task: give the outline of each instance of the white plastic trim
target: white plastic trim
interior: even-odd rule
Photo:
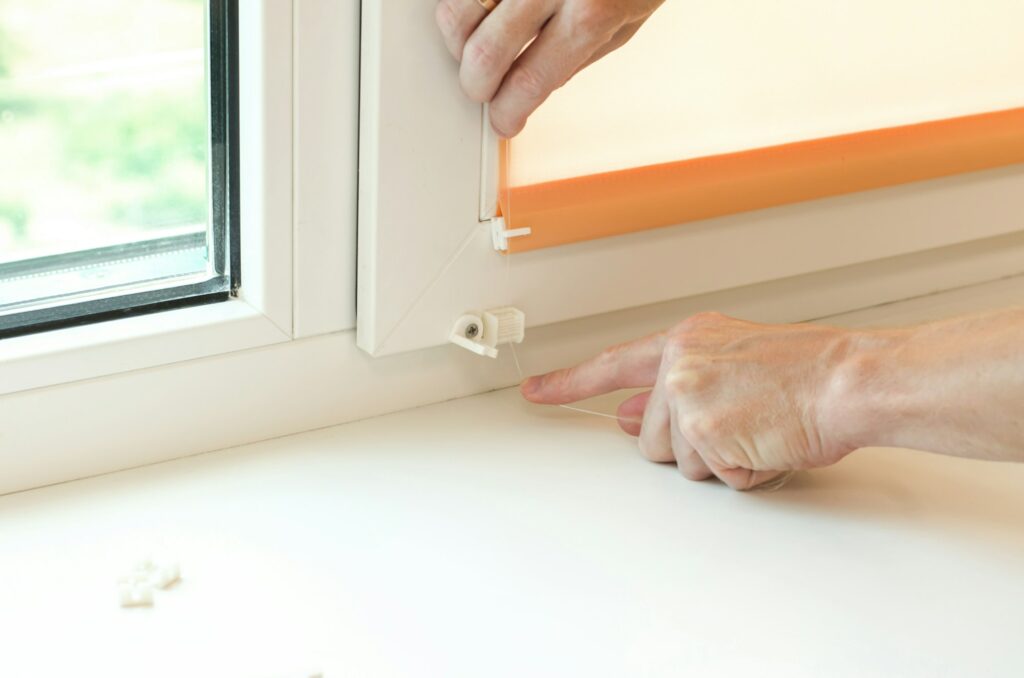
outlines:
[[[496,216],[500,175],[499,170],[499,140],[490,123],[488,104],[483,104],[481,114],[481,162],[480,173],[481,177],[480,188],[480,208],[479,217],[480,221],[488,221]]]
[[[293,325],[292,308],[293,272],[292,249],[293,189],[292,126],[293,89],[292,72],[292,0],[260,0],[239,3],[240,45],[240,149],[244,154],[241,159],[242,298],[258,309],[285,333],[291,335]]]
[[[0,395],[40,388],[278,343],[290,338],[260,312],[241,299],[227,302],[182,309],[8,339],[0,341]]]
[[[355,328],[356,220],[360,3],[334,0],[294,0],[295,55],[294,72],[295,171],[294,176],[294,337],[304,337]]]

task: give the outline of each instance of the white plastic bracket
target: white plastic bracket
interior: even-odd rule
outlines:
[[[492,237],[492,240],[495,250],[504,252],[509,250],[508,240],[512,238],[527,236],[532,233],[532,229],[528,227],[513,229],[506,229],[506,223],[503,217],[495,217],[490,220]]]
[[[520,309],[513,307],[503,307],[479,313],[468,313],[459,317],[454,324],[449,336],[450,342],[479,355],[495,359],[498,354],[498,345],[505,343],[521,343],[525,337],[525,314]]]

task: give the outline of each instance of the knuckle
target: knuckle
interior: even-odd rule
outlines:
[[[605,367],[609,365],[613,365],[618,355],[621,353],[622,349],[618,346],[611,346],[604,349],[595,356],[595,364],[600,367]]]
[[[512,72],[509,77],[509,83],[512,88],[516,90],[529,99],[533,100],[543,98],[549,94],[549,89],[546,80],[540,72],[534,67],[519,67]]]
[[[638,446],[642,455],[651,462],[664,463],[670,462],[674,460],[674,456],[671,449],[665,448],[659,445],[655,445],[641,437],[638,442]]]
[[[702,412],[685,416],[680,423],[680,427],[685,437],[696,442],[698,447],[703,447],[714,441],[722,438],[728,429],[728,423],[725,417],[711,413]]]
[[[468,97],[479,103],[486,102],[492,98],[501,74],[497,72],[500,55],[498,46],[486,39],[481,39],[474,36],[470,38],[463,49],[460,72],[460,79],[463,90]]]
[[[466,44],[464,50],[464,60],[468,61],[472,66],[485,72],[489,72],[495,68],[498,61],[498,46],[486,38],[472,36]]]
[[[476,26],[466,14],[463,6],[456,0],[440,0],[435,9],[435,21],[441,32],[446,45],[451,53],[457,60],[461,61],[464,53],[466,43]]]
[[[455,9],[453,0],[440,0],[435,9],[435,20],[441,30],[450,35],[454,33],[458,24],[458,15]]]
[[[630,351],[630,342],[616,344],[606,347],[601,354],[603,358],[614,359]]]
[[[593,361],[593,366],[596,371],[605,374],[615,374],[618,370],[628,352],[628,348],[624,345],[617,345],[606,348],[596,355]]]
[[[693,481],[703,481],[710,477],[710,472],[696,463],[680,463],[678,467],[682,476],[688,480]]]
[[[708,360],[703,356],[691,354],[682,354],[672,364],[672,372],[698,372],[707,365]]]
[[[686,321],[682,321],[672,328],[666,346],[666,350],[670,352],[670,355],[684,356],[695,347],[697,337],[695,329]]]
[[[666,386],[676,395],[698,392],[706,386],[708,380],[706,374],[700,370],[696,360],[690,357],[684,357],[677,360],[670,369],[666,376]]]
[[[718,312],[701,312],[686,318],[675,325],[670,332],[670,343],[675,350],[684,353],[699,348],[711,336],[711,332],[714,327],[721,324],[726,317]]]
[[[564,370],[549,375],[545,384],[546,390],[558,397],[563,397],[571,391],[573,384],[573,375],[570,371]]]
[[[680,323],[681,326],[690,329],[700,329],[720,322],[725,318],[721,313],[710,311],[703,311],[690,316]]]
[[[610,36],[617,24],[617,15],[609,3],[602,0],[590,0],[579,3],[574,12],[574,24],[579,32],[586,36],[595,37]]]

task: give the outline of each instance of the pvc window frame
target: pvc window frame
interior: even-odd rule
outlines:
[[[216,304],[185,308],[0,340],[0,395],[8,394],[271,345],[354,328],[355,172],[358,40],[335,40],[339,26],[358,18],[358,6],[319,0],[246,0],[239,3],[239,59],[241,258],[244,280],[236,298]],[[326,158],[331,160],[329,172],[322,172]]]

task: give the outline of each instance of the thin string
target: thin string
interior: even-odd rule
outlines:
[[[638,424],[642,424],[642,419],[629,417],[623,417],[569,405],[562,404],[557,407],[575,412],[623,422],[628,422]],[[524,381],[526,377],[521,365],[516,347],[514,343],[510,343],[509,346],[515,367],[519,376],[520,382]]]
[[[505,140],[505,187],[506,191],[505,210],[506,228],[511,228],[512,200],[511,157],[511,142]],[[563,404],[557,406],[563,409],[579,413],[622,422],[628,422],[642,424],[642,419],[625,417]],[[515,343],[508,343],[513,358],[513,362],[521,384],[526,378],[518,354]],[[510,252],[505,252],[506,264],[506,299],[512,299],[512,291],[511,266],[512,256]]]
[[[560,408],[580,413],[592,415],[622,422],[622,421],[640,424],[642,420],[631,418],[627,418],[595,411],[563,404],[564,405],[559,405]]]

